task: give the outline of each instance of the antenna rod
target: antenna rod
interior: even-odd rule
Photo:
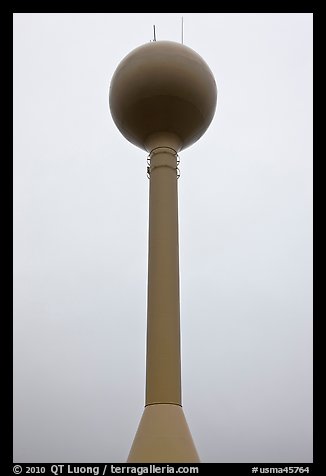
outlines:
[[[152,41],[156,41],[156,36],[155,25],[153,25],[154,35],[154,40]]]
[[[183,41],[181,41],[183,45],[184,31],[184,22],[183,17],[182,15],[182,19],[181,34],[181,40]]]

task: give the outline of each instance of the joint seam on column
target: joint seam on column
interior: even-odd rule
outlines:
[[[171,154],[170,150],[171,152],[172,150],[173,155],[176,156],[178,155],[176,151],[172,148],[167,146],[160,146],[162,147],[157,147],[151,150],[149,157],[158,153],[160,153],[159,151],[163,152],[164,151]]]
[[[171,165],[167,164],[152,164],[150,167],[150,169],[151,173],[154,169],[163,167],[170,168],[175,171],[176,170],[176,166]]]
[[[157,405],[162,405],[160,404],[169,405],[174,405],[182,407],[182,404],[181,403],[169,402],[152,402],[154,403],[149,403],[145,404],[145,408],[146,406]]]

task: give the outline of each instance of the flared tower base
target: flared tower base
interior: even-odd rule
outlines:
[[[152,404],[145,407],[142,417],[131,448],[127,461],[129,463],[185,463],[187,462],[196,463],[200,462],[192,437],[181,406],[173,404]]]

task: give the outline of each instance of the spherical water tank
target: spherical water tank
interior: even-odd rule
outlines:
[[[192,49],[182,44],[169,41],[153,41],[137,48],[130,52],[119,64],[111,80],[109,95],[109,103],[112,116],[117,127],[127,140],[139,147],[148,151],[158,146],[169,146],[178,151],[191,145],[203,135],[212,121],[215,112],[217,100],[217,90],[214,76],[205,61]]]

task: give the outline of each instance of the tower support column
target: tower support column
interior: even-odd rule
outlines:
[[[179,271],[178,216],[177,171],[177,152],[169,147],[155,147],[150,154],[149,231],[148,282],[147,333],[146,388],[145,408],[127,460],[128,463],[145,462],[200,462],[181,404],[181,379]]]
[[[180,315],[179,290],[178,219],[177,166],[177,154],[173,149],[166,147],[156,147],[150,155],[149,227],[148,283],[147,334],[146,389],[146,405],[163,403],[181,405],[181,372],[180,349]]]

